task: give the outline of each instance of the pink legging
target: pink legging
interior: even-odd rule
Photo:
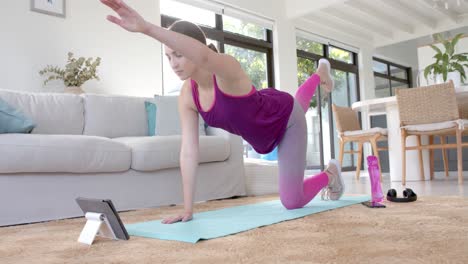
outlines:
[[[304,180],[304,172],[306,164],[307,134],[307,127],[304,114],[309,107],[309,103],[317,88],[320,83],[320,78],[317,74],[313,74],[307,81],[300,86],[295,96],[294,105],[293,110],[289,119],[286,132],[278,147],[279,185],[280,198],[283,205],[288,209],[292,209],[301,208],[314,198],[323,187],[327,186],[328,182],[328,177],[326,173],[322,172],[316,175],[311,176]]]

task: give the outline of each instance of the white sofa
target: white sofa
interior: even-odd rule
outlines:
[[[160,116],[164,116],[156,125],[162,135],[149,137],[144,101],[155,99],[149,98],[89,94],[79,95],[52,93],[37,93],[0,90],[0,98],[21,111],[35,122],[36,126],[31,134],[0,134],[0,226],[19,224],[81,216],[83,215],[74,198],[81,197],[111,199],[119,211],[182,203],[183,199],[181,178],[179,166],[180,135],[164,135],[163,131],[177,131],[178,123],[178,112],[167,110],[178,101],[161,96],[156,102]],[[208,127],[205,136],[200,136],[200,164],[197,174],[195,200],[200,201],[246,195],[246,190],[243,165],[243,147],[241,138],[219,129]]]

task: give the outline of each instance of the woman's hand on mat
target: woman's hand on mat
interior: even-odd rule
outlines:
[[[144,32],[148,25],[146,21],[134,10],[126,4],[121,0],[101,0],[101,2],[109,7],[115,11],[119,15],[120,19],[112,15],[106,16],[109,21],[114,23],[131,32]]]
[[[163,220],[162,221],[163,224],[170,224],[178,222],[185,222],[189,221],[193,219],[193,214],[191,213],[183,213],[183,214],[173,217],[169,217]]]

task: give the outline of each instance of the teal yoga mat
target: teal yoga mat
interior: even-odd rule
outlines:
[[[167,240],[174,240],[186,242],[195,243],[202,239],[210,239],[229,235],[249,230],[255,228],[302,217],[312,214],[360,203],[371,200],[369,196],[345,196],[337,201],[322,201],[320,197],[316,197],[304,207],[299,209],[289,210],[285,209],[279,200],[271,201],[204,212],[194,214],[193,220],[188,222],[181,222],[173,224],[162,224],[160,220],[124,225],[130,235]]]

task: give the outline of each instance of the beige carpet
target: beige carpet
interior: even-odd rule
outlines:
[[[34,224],[0,228],[0,263],[193,263],[384,263],[468,263],[468,199],[456,197],[421,197],[417,202],[408,204],[387,203],[387,209],[369,209],[359,204],[272,225],[217,239],[202,241],[194,244],[137,237],[133,237],[128,241],[113,241],[99,237],[92,246],[81,244],[76,241],[84,224],[84,218],[78,218]],[[180,210],[178,206],[127,212],[121,213],[122,220],[127,223],[159,219],[170,215]],[[265,196],[213,201],[195,205],[197,212],[276,199],[276,196]]]

